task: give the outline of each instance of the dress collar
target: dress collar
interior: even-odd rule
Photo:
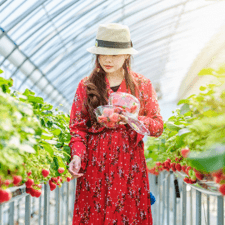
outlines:
[[[118,92],[125,92],[126,88],[126,86],[125,77],[124,77],[117,91]],[[105,75],[105,80],[107,85],[108,95],[108,97],[111,93],[115,92],[110,88],[110,84],[108,79]]]

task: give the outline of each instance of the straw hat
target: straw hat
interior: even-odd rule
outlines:
[[[129,54],[136,54],[139,52],[133,48],[133,45],[130,36],[130,32],[128,26],[117,23],[110,23],[108,24],[101,24],[99,25],[97,33],[95,42],[95,46],[85,49],[89,52],[95,54],[108,55]]]

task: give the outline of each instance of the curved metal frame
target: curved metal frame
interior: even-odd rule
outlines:
[[[46,9],[47,16],[38,22],[34,22],[34,29],[17,45],[17,40],[10,40],[15,43],[15,47],[4,59],[0,64],[0,66],[4,64],[9,57],[13,55],[16,50],[21,51],[22,54],[26,56],[25,60],[17,67],[11,75],[11,77],[16,76],[23,64],[28,60],[34,65],[34,69],[22,82],[19,86],[19,90],[32,75],[35,70],[39,70],[42,75],[30,88],[34,88],[43,76],[50,82],[37,93],[41,94],[49,84],[70,102],[72,101],[72,97],[74,90],[73,84],[77,84],[80,79],[90,72],[88,68],[83,69],[90,59],[90,53],[79,51],[86,45],[93,42],[96,30],[96,24],[114,18],[112,22],[124,22],[131,21],[129,27],[132,33],[132,40],[141,51],[142,55],[137,55],[135,62],[139,65],[147,63],[152,68],[151,73],[157,76],[157,80],[160,80],[163,75],[164,68],[168,60],[170,53],[169,46],[173,36],[177,34],[186,32],[186,30],[176,32],[176,29],[180,22],[181,17],[185,14],[195,11],[205,7],[209,7],[217,2],[199,3],[198,7],[185,11],[185,5],[189,4],[188,0],[184,0],[175,4],[172,3],[163,8],[161,7],[164,3],[160,0],[150,1],[146,0],[141,2],[138,6],[135,0],[129,2],[121,1],[117,4],[108,1],[92,2],[91,4],[87,1],[77,1],[79,0],[66,3],[57,3],[55,12],[51,7],[52,14]],[[31,18],[33,14],[40,12],[41,8],[51,4],[52,0],[45,0],[37,1],[29,7],[20,15],[18,15],[17,9],[24,6],[26,1],[21,1],[18,7],[12,11],[16,18],[4,26],[5,32],[0,37],[8,34],[15,35],[20,31],[20,27],[26,25]],[[38,40],[34,40],[35,35],[42,30],[47,30],[50,25],[55,26],[56,23],[62,19],[64,15],[74,12],[75,16],[70,16],[63,21],[66,25],[60,29],[54,26],[55,34],[48,38],[49,32],[44,35]],[[1,1],[0,6],[2,11],[6,10],[15,1]],[[146,67],[139,66],[139,73],[148,73]],[[77,39],[85,32],[93,34],[83,38]],[[63,43],[54,47],[54,39],[60,37],[58,43]],[[5,18],[1,18],[3,26],[7,23],[7,15]],[[163,32],[168,26],[175,27],[168,32]],[[84,7],[89,7],[79,14],[79,7]],[[149,14],[141,16],[143,10],[149,10]],[[52,63],[45,74],[42,69]],[[85,24],[79,29],[75,29],[78,23]],[[31,52],[36,45],[38,48],[30,54],[25,54],[24,52]],[[87,16],[91,18],[94,13],[93,20],[84,20]],[[46,98],[53,100],[50,93]],[[63,36],[64,32],[71,30],[67,35]],[[48,52],[42,56],[43,49]],[[160,37],[155,40],[154,39],[158,33]],[[28,45],[31,41],[35,42],[32,45]],[[53,82],[56,78],[59,82]],[[182,25],[189,22],[186,20]],[[186,38],[182,36],[182,41]],[[24,46],[22,51],[20,46]],[[61,57],[58,62],[57,57]],[[164,43],[159,45],[162,40]],[[126,9],[130,11],[125,13]],[[157,18],[152,22],[153,18]],[[83,61],[79,61],[82,57]],[[39,62],[36,64],[37,58]],[[39,60],[40,56],[43,59]],[[75,77],[74,73],[78,74]],[[54,60],[58,63],[55,64]],[[113,7],[109,7],[113,4]],[[167,13],[171,10],[171,13]]]

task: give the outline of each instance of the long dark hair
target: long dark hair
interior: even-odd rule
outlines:
[[[94,110],[95,108],[101,105],[107,105],[108,103],[107,86],[105,79],[106,73],[102,68],[98,60],[99,55],[97,53],[96,55],[94,67],[94,68],[87,80],[85,81],[87,94],[87,100],[86,105],[88,106],[88,110],[92,120],[97,123],[96,115],[95,117]],[[129,71],[131,71],[131,55],[129,55],[129,56],[124,62],[123,66],[126,84],[126,88],[128,93],[128,86],[132,92],[130,93],[136,97],[137,97],[135,93],[138,88],[138,86]],[[100,69],[98,73],[98,68]]]

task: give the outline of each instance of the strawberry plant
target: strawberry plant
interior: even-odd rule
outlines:
[[[0,105],[1,103],[0,113],[0,196],[4,201],[9,200],[11,195],[8,188],[21,185],[25,183],[27,187],[27,191],[33,196],[37,197],[41,195],[40,186],[42,182],[47,183],[51,177],[60,177],[56,182],[61,187],[61,183],[67,181],[71,176],[67,169],[70,158],[70,148],[68,144],[71,138],[68,126],[69,122],[69,115],[59,112],[57,107],[53,113],[53,106],[43,101],[41,97],[33,96],[36,94],[28,89],[22,93],[15,91],[12,94],[10,88],[14,84],[12,79],[7,80],[0,76]]]
[[[176,109],[174,115],[164,122],[164,133],[159,137],[149,137],[145,149],[145,153],[147,164],[151,173],[157,175],[164,170],[172,170],[175,172],[181,168],[183,172],[187,174],[187,177],[183,180],[188,183],[196,183],[196,180],[202,180],[203,178],[207,180],[213,180],[221,185],[225,182],[225,167],[224,163],[225,141],[224,133],[225,121],[225,89],[219,95],[215,89],[224,83],[225,66],[223,66],[216,71],[210,68],[201,70],[198,76],[208,75],[210,74],[218,78],[219,84],[210,84],[200,87],[200,92],[198,95],[194,94],[185,99],[179,100],[178,105],[183,104],[180,109]],[[214,173],[219,171],[223,174],[220,178],[213,176]],[[167,158],[171,159],[171,163],[168,164]]]

